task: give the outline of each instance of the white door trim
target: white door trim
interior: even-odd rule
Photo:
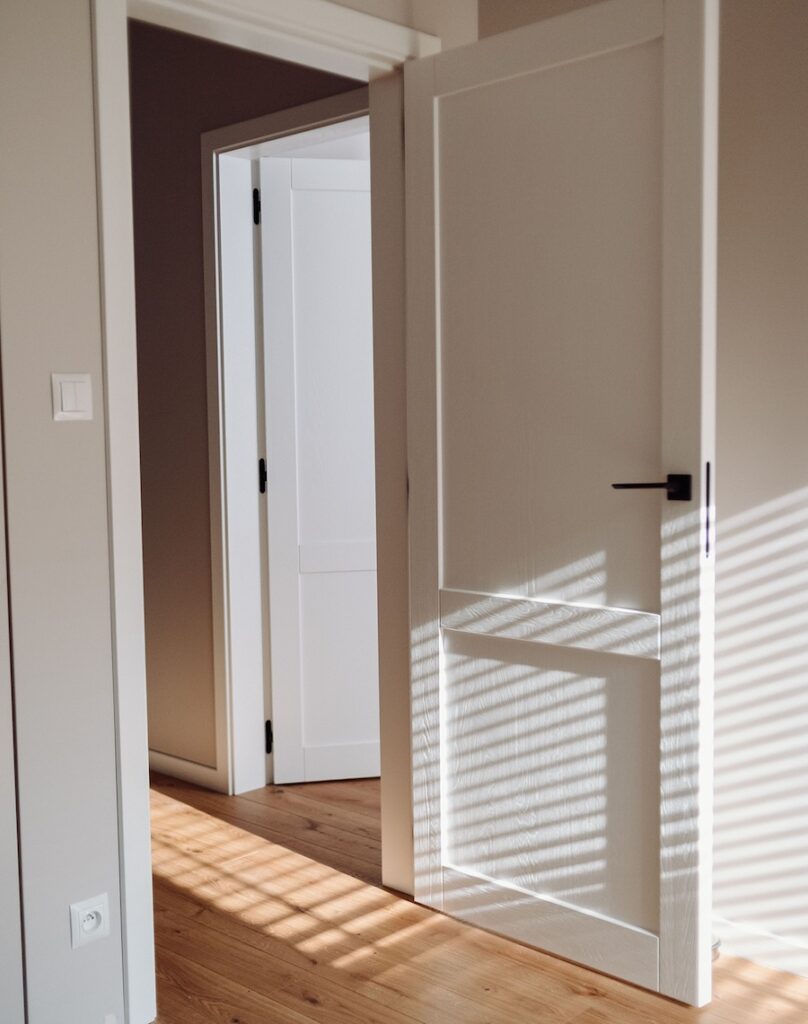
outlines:
[[[5,1020],[23,1021],[25,1012],[20,871],[18,848],[17,782],[12,689],[11,642],[9,619],[8,579],[5,544],[6,540],[5,491],[4,481],[0,480],[0,533],[4,546],[0,553],[0,819],[4,827],[0,839],[0,904],[4,909],[3,919],[0,923],[0,957],[3,985],[0,989],[0,1017]],[[0,433],[0,456],[4,444]]]
[[[441,49],[437,37],[325,0],[128,0],[127,9],[130,17],[212,40],[363,81],[391,71],[406,60],[429,55]]]
[[[128,1024],[142,1024],[156,1017],[156,994],[150,834],[146,684],[136,340],[127,30],[125,0],[92,0],[96,165],[102,316],[110,555],[114,705],[116,737],[124,992]]]

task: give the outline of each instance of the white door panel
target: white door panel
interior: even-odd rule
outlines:
[[[711,0],[612,0],[406,67],[408,335],[413,733],[416,898],[449,913],[688,1002],[703,1004],[710,993],[711,562],[707,555],[708,463],[712,461],[717,7]],[[613,490],[614,482],[662,482],[669,473],[692,475],[692,500],[670,502],[662,490]]]
[[[379,775],[379,737],[369,185],[367,161],[267,158],[261,161],[266,394],[271,677],[275,783]]]
[[[661,155],[660,105],[662,52],[660,40],[450,96],[440,102],[437,126],[441,179],[463,183],[441,193],[441,324],[444,584],[453,588],[599,603],[658,612],[660,502],[629,499],[609,487],[628,472],[636,480],[660,479]],[[468,160],[468,138],[475,138],[475,160]]]

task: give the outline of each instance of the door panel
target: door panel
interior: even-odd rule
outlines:
[[[457,916],[694,1004],[707,1001],[710,989],[710,865],[711,565],[707,553],[707,463],[712,461],[717,7],[709,0],[612,0],[406,67],[408,333],[413,741],[416,898]],[[670,472],[693,475],[692,501],[666,501],[662,490],[613,490],[614,482],[662,482]]]
[[[439,103],[437,123],[441,177],[463,185],[442,190],[440,211],[442,495],[445,587],[602,604],[659,612],[659,501],[631,501],[609,486],[629,471],[638,480],[660,480],[661,336],[661,41],[448,96]],[[468,139],[475,137],[475,160],[468,161]]]
[[[261,160],[263,208],[262,254],[265,279],[265,342],[267,383],[270,630],[275,782],[295,782],[379,775],[379,736],[369,183],[367,161],[269,158]]]
[[[497,638],[448,632],[444,631],[444,728],[446,789],[445,858],[453,868],[497,880],[536,896],[547,896],[656,933],[659,920],[659,707],[658,664],[645,659],[622,656],[606,658],[597,653],[543,644],[513,643]]]

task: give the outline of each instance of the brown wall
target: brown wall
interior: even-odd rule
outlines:
[[[200,133],[355,88],[356,82],[131,20],[130,45],[138,355],[147,662],[150,748],[204,764],[213,764],[215,755],[209,499],[200,158]]]

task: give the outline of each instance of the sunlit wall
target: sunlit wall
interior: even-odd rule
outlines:
[[[808,5],[802,0],[731,0],[723,5],[721,95],[719,254],[719,384],[717,478],[720,529],[717,568],[716,841],[715,892],[716,928],[728,951],[808,976],[808,539],[808,131]]]

